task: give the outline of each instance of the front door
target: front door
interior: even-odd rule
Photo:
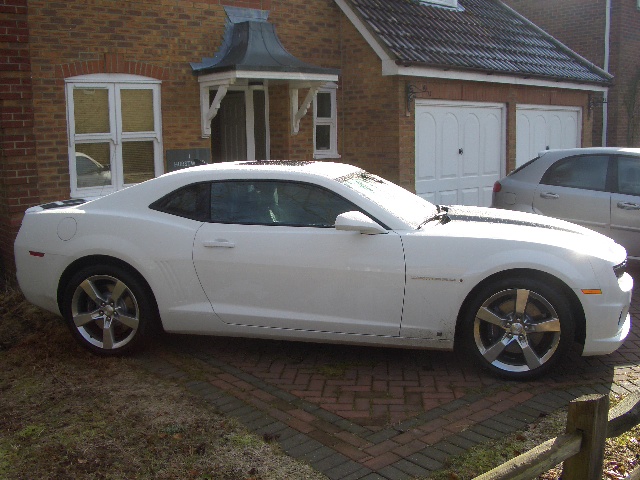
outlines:
[[[204,223],[194,239],[193,258],[198,277],[218,317],[229,324],[314,331],[372,335],[399,335],[404,289],[404,258],[400,236],[391,230],[387,234],[369,235],[335,230],[334,226],[337,215],[357,208],[348,201],[320,187],[304,183],[267,181],[231,181],[212,183],[212,223]]]
[[[266,113],[267,109],[267,98],[265,89],[247,88],[237,90],[229,90],[222,101],[218,113],[211,121],[211,143],[212,161],[217,162],[252,160],[263,160],[269,158],[269,133]],[[215,91],[210,91],[210,102],[215,96]]]

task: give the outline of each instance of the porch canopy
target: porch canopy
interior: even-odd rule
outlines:
[[[200,89],[202,132],[203,137],[209,137],[211,121],[216,115],[222,101],[231,85],[249,85],[253,82],[259,82],[263,85],[284,82],[289,83],[291,102],[292,135],[298,132],[300,120],[306,113],[318,89],[326,83],[338,81],[340,69],[324,68],[309,64],[290,54],[282,45],[275,31],[275,26],[267,21],[269,11],[231,7],[224,7],[227,15],[227,22],[222,45],[212,58],[205,58],[199,63],[191,63],[192,71],[199,77]],[[304,101],[298,106],[298,89],[309,89]],[[210,104],[209,92],[212,88],[218,91]]]

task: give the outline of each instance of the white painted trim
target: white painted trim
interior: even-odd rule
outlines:
[[[319,86],[316,85],[309,88],[309,89],[305,98],[300,106],[298,106],[298,94],[299,90],[296,88],[290,88],[291,123],[291,135],[297,135],[299,132],[299,128],[301,120],[307,113],[312,101],[313,101],[318,90]]]
[[[469,72],[439,69],[415,66],[407,67],[403,67],[396,64],[394,60],[387,63],[383,63],[383,75],[397,75],[414,77],[433,78],[506,84],[552,88],[604,92],[608,91],[608,87],[596,85],[556,81],[531,78],[475,72]]]
[[[164,173],[162,128],[161,99],[160,91],[161,81],[145,77],[123,74],[89,74],[65,79],[65,91],[67,111],[68,149],[70,180],[70,197],[101,196],[107,194],[124,187],[122,156],[122,141],[153,140],[154,152],[154,174],[158,176]],[[94,88],[106,89],[108,93],[109,121],[110,131],[103,133],[75,134],[74,102],[73,93],[75,88],[88,89]],[[102,187],[77,188],[77,174],[75,164],[75,145],[85,143],[110,143],[111,185]],[[147,89],[152,91],[152,96],[154,120],[154,130],[147,132],[121,132],[121,106],[120,91],[126,89]]]
[[[209,138],[211,134],[211,121],[216,115],[222,100],[226,94],[229,86],[233,85],[234,81],[221,81],[217,82],[213,81],[209,81],[205,82],[200,82],[200,102],[201,124],[201,130],[202,138]],[[219,89],[213,101],[209,105],[209,92],[212,87]],[[225,93],[219,93],[223,91]]]
[[[252,161],[256,160],[255,135],[255,123],[254,119],[255,115],[253,96],[253,90],[247,87],[244,91],[245,105],[245,126],[246,148],[246,154],[247,160]]]
[[[215,96],[213,101],[210,106],[206,114],[205,120],[208,124],[216,115],[220,107],[221,102],[226,95],[228,89],[228,85],[221,85],[218,89]]]
[[[198,80],[200,84],[211,82],[217,83],[234,82],[241,79],[251,80],[295,81],[327,82],[338,82],[338,74],[312,74],[296,72],[280,72],[258,71],[249,71],[237,70],[232,71],[207,74],[199,76]]]
[[[338,152],[338,148],[337,135],[338,131],[337,124],[337,92],[338,84],[331,82],[318,89],[314,98],[313,109],[313,120],[314,118],[313,133],[314,159],[338,159],[342,157]],[[317,93],[329,93],[331,96],[331,117],[328,119],[324,118],[320,119],[317,116]],[[318,125],[330,125],[330,146],[329,150],[316,150],[316,134]]]

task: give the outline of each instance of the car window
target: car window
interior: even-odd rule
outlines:
[[[333,227],[337,216],[342,213],[358,209],[355,205],[334,193],[318,186],[304,183],[273,181],[225,181],[213,183],[211,189],[211,222],[226,223],[326,227]]]
[[[196,183],[181,188],[167,195],[150,205],[150,208],[170,214],[199,221],[206,221],[209,217],[209,205],[210,183]]]
[[[618,166],[618,193],[632,195],[640,196],[640,158],[636,157],[628,157],[622,156],[617,158]]]
[[[609,157],[605,155],[586,155],[572,157],[560,160],[553,164],[545,173],[541,180],[541,184],[602,191],[606,191],[607,174]]]

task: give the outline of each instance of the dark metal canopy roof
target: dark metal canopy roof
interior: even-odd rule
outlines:
[[[574,52],[498,0],[459,0],[457,8],[445,8],[416,0],[346,0],[358,17],[381,46],[398,65],[480,71],[484,72],[574,82],[606,85],[610,83],[612,76]]]
[[[274,25],[267,22],[268,11],[225,7],[228,17],[227,24],[222,45],[213,58],[204,58],[201,63],[190,63],[195,75],[232,71],[273,72],[293,72],[306,74],[339,75],[339,69],[324,68],[309,64],[288,53],[281,43],[276,33]]]

